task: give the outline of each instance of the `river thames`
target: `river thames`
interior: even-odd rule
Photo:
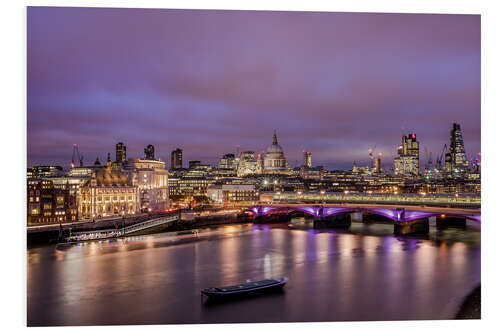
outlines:
[[[454,318],[465,296],[480,283],[481,232],[478,223],[468,221],[466,229],[449,229],[438,232],[433,225],[429,235],[422,238],[392,236],[393,226],[386,224],[367,224],[353,222],[349,231],[312,230],[309,223],[299,219],[289,223],[262,225],[240,224],[198,229],[193,233],[168,232],[113,240],[31,247],[27,252],[27,321],[29,326],[64,325],[148,324],[328,321],[449,319]],[[200,290],[207,287],[236,284],[249,279],[256,280],[284,276],[290,279],[283,292],[221,304],[212,304],[201,298]]]

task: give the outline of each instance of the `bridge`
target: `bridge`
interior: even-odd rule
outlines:
[[[313,204],[287,203],[269,203],[253,206],[250,210],[255,216],[256,223],[274,220],[281,218],[285,215],[289,215],[294,212],[299,212],[313,217],[315,227],[346,227],[350,226],[352,213],[362,213],[364,223],[368,220],[390,222],[394,224],[394,234],[428,233],[429,229],[429,218],[436,217],[436,224],[438,227],[445,226],[465,226],[467,219],[481,223],[481,217],[480,208],[441,207],[431,206],[425,206],[359,203]]]
[[[176,215],[159,217],[125,227],[118,229],[95,230],[71,233],[69,236],[64,238],[64,241],[68,242],[88,240],[94,240],[112,238],[120,237],[137,233],[143,231],[161,226],[166,226],[178,220],[180,216]]]
[[[343,204],[347,203],[366,204],[402,205],[415,206],[451,207],[462,208],[480,209],[481,205],[481,198],[480,194],[465,194],[461,193],[441,194],[427,193],[423,192],[419,193],[382,193],[360,192],[326,192],[322,191],[310,192],[302,192],[260,192],[260,203],[279,203],[316,204],[320,203],[329,204]]]

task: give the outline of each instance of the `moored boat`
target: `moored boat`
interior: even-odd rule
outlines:
[[[218,287],[208,288],[201,290],[201,293],[207,296],[214,298],[218,298],[236,296],[241,296],[249,294],[263,293],[275,291],[282,289],[287,282],[289,278],[283,277],[282,278],[268,279],[252,282],[247,282],[242,284],[222,287]]]

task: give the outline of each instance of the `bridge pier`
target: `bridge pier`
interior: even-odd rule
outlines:
[[[454,227],[465,228],[466,226],[466,218],[464,217],[449,217],[443,214],[444,215],[436,216],[436,225],[437,229],[443,229],[449,227]]]
[[[321,216],[314,217],[314,228],[349,228],[351,224],[351,213],[341,213],[325,217]]]
[[[394,221],[394,234],[397,235],[420,234],[428,234],[429,230],[429,218],[425,217],[427,218],[422,218],[409,221]]]

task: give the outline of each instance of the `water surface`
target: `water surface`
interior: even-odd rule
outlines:
[[[453,319],[465,295],[480,282],[480,232],[479,227],[469,223],[467,229],[452,229],[437,232],[432,225],[430,235],[422,239],[411,237],[393,237],[391,225],[375,224],[369,225],[354,222],[349,231],[343,232],[311,230],[308,223],[261,225],[244,224],[200,229],[194,234],[165,233],[114,240],[28,248],[27,287],[28,325],[85,325],[195,323],[384,320]],[[258,279],[286,276],[290,279],[283,293],[247,299],[224,304],[210,304],[201,299],[200,290],[207,287],[236,284],[249,279]]]

